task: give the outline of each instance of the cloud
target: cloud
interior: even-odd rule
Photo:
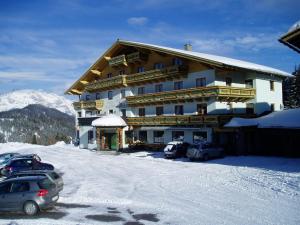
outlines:
[[[148,21],[148,18],[146,17],[132,17],[127,20],[128,24],[133,25],[141,26],[145,25]]]
[[[13,72],[9,71],[5,72],[0,71],[0,78],[3,79],[7,79],[7,81],[17,80],[20,81],[25,81],[23,80],[32,81],[41,81],[54,82],[58,82],[62,81],[55,77],[48,76],[44,73],[34,72]]]

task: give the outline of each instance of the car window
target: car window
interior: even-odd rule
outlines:
[[[30,190],[30,186],[28,182],[14,182],[12,185],[11,191],[12,193],[25,192]]]
[[[11,182],[8,182],[0,184],[0,194],[10,193],[8,192],[10,192]]]
[[[49,174],[52,179],[55,180],[60,178],[60,177],[56,172],[52,172]]]
[[[38,186],[42,189],[49,189],[55,187],[55,184],[51,181],[48,179],[44,179],[38,182]]]
[[[27,160],[29,159],[25,160],[19,160],[13,161],[12,166],[20,167],[27,166],[31,166],[32,164],[32,160]]]

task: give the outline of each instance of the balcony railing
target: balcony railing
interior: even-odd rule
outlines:
[[[127,86],[128,85],[137,85],[145,83],[158,82],[175,79],[178,78],[187,76],[187,67],[185,66],[173,66],[162,69],[158,69],[152,70],[145,72],[137,73],[130,75],[120,75],[110,78],[103,79],[99,80],[86,84],[85,89],[85,91],[91,92],[96,91],[101,91],[105,90],[118,88]]]
[[[94,82],[90,83],[85,86],[85,90],[90,92],[95,91],[100,91],[111,89],[118,88],[126,86],[126,75],[120,75],[111,78],[101,79],[103,80],[98,80]]]
[[[187,66],[178,66],[177,65],[173,66],[167,67],[163,69],[156,69],[144,72],[128,75],[126,79],[127,80],[127,84],[137,85],[150,82],[160,82],[168,80],[171,80],[182,77],[186,77],[187,75],[188,70]]]
[[[90,101],[85,101],[75,102],[74,101],[73,106],[75,110],[86,109],[92,109],[101,110],[103,108],[104,102],[103,100],[88,100]]]
[[[130,96],[126,97],[129,106],[150,105],[160,104],[165,103],[170,103],[183,102],[195,100],[201,100],[204,98],[215,97],[217,101],[234,102],[244,102],[254,98],[255,96],[255,89],[249,88],[244,88],[221,86],[209,86],[207,87],[201,87],[171,91],[157,93],[140,95],[134,96]]]
[[[125,55],[123,55],[125,54],[121,55],[111,58],[108,60],[109,66],[115,67],[122,66],[127,66],[127,63]]]
[[[129,54],[126,56],[127,60],[128,63],[132,63],[144,61],[147,59],[147,55],[140,52],[136,52]]]
[[[243,115],[238,114],[234,115],[230,114],[231,115],[182,115],[166,116],[144,117],[128,117],[126,118],[127,122],[128,125],[135,126],[149,126],[170,125],[191,125],[189,126],[198,125],[217,125],[219,126],[224,124],[230,121],[231,118],[236,117],[254,117],[254,115],[241,114]]]

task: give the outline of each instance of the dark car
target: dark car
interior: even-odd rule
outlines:
[[[26,171],[16,172],[14,173],[5,179],[18,178],[18,177],[41,176],[46,177],[54,183],[58,191],[62,191],[63,189],[64,183],[62,177],[55,171],[48,170],[44,171],[38,170],[28,170],[30,171]]]
[[[11,160],[9,159],[13,159],[12,158],[17,156],[21,154],[18,153],[2,153],[4,154],[0,154],[0,170]]]
[[[22,211],[28,215],[35,215],[40,211],[52,207],[56,203],[59,197],[59,192],[56,188],[53,182],[50,181],[47,177],[41,176],[31,176],[29,177],[24,177],[18,178],[8,179],[0,183],[0,211],[13,211],[17,212]]]
[[[41,158],[36,154],[19,154],[12,157],[15,158],[13,159],[19,158],[34,159],[38,161],[41,161]]]
[[[34,158],[12,158],[9,163],[8,162],[4,168],[3,168],[1,172],[2,174],[3,175],[7,177],[13,174],[14,173],[22,171],[35,170],[54,170],[54,166],[50,164],[40,162]]]
[[[173,158],[186,157],[187,149],[189,145],[189,143],[180,141],[172,141],[171,143],[170,141],[164,149],[164,154],[165,158]]]

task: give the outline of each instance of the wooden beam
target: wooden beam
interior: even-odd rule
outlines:
[[[83,80],[81,80],[80,83],[84,85],[88,84],[90,82]]]
[[[80,91],[76,89],[71,89],[71,92],[74,93],[78,94],[82,94],[82,91]]]
[[[90,70],[92,73],[98,76],[101,76],[102,72],[98,70],[94,69]]]
[[[111,58],[111,57],[106,56],[104,57],[108,62]]]

